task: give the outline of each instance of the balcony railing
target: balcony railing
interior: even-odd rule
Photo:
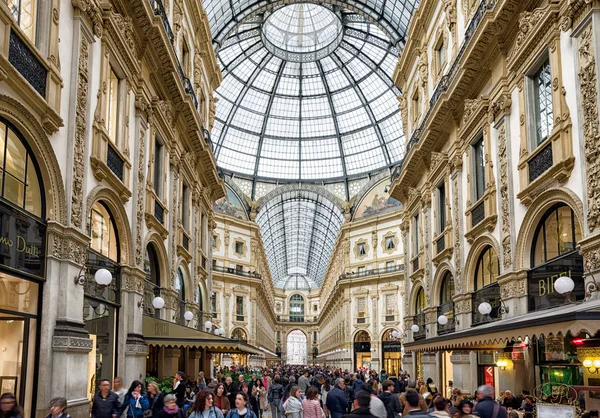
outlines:
[[[482,200],[477,206],[472,209],[471,213],[472,227],[474,227],[483,221],[485,217],[485,208],[484,203]]]
[[[108,143],[107,150],[107,160],[106,164],[111,171],[123,182],[124,176],[124,168],[125,162],[114,148],[112,144]]]
[[[405,267],[402,263],[401,265],[396,265],[389,267],[385,267],[376,269],[372,269],[358,272],[352,272],[343,274],[339,276],[339,280],[351,279],[355,278],[371,276],[384,274],[396,272],[400,271],[404,271]]]
[[[437,309],[437,316],[445,315],[449,321],[443,325],[437,323],[437,331],[438,335],[442,335],[456,331],[455,330],[455,322],[454,301],[447,301],[440,305]]]
[[[531,183],[546,171],[551,168],[553,164],[552,143],[549,143],[528,162],[529,176],[529,182]]]
[[[231,274],[238,275],[236,276],[248,277],[252,278],[261,279],[261,275],[255,272],[248,272],[231,267],[226,267],[215,265],[212,269],[213,271]]]
[[[290,316],[284,315],[277,315],[275,319],[279,322],[291,322],[296,323],[301,322],[307,323],[314,322],[318,322],[318,316],[310,317],[308,317],[304,316],[302,321],[297,320],[299,317]]]
[[[413,317],[413,323],[418,325],[419,327],[419,331],[417,332],[413,332],[413,338],[415,341],[418,340],[425,339],[426,337],[425,312],[420,312],[422,313],[419,313]]]
[[[154,298],[157,296],[160,296],[160,287],[150,281],[146,280],[144,283],[143,309],[143,314],[149,316],[158,317],[159,311],[154,308],[152,303]]]
[[[11,29],[10,34],[8,60],[15,68],[30,84],[42,97],[46,98],[47,69],[43,64],[30,49],[26,42],[23,41],[15,31]]]

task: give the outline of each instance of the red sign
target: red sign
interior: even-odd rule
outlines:
[[[484,375],[485,385],[494,386],[494,367],[492,366],[485,366],[484,369]]]

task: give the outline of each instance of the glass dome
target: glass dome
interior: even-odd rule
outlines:
[[[278,9],[268,15],[262,27],[263,41],[268,51],[283,59],[300,62],[312,61],[330,54],[341,42],[343,35],[341,19],[329,8],[319,5],[307,3],[299,3],[285,6]]]
[[[217,92],[218,101],[214,128],[212,132],[218,165],[226,171],[251,179],[274,179],[282,181],[348,179],[390,167],[402,160],[405,146],[397,97],[399,93],[391,78],[397,62],[398,50],[380,29],[360,15],[313,4],[300,3],[285,6],[242,22],[217,52],[224,78]],[[283,52],[313,51],[333,50],[314,61],[285,59],[273,53],[273,48],[265,46],[265,38]],[[299,31],[305,31],[309,34],[298,48]],[[335,38],[340,24],[342,29],[340,39]],[[327,21],[336,23],[325,28]]]

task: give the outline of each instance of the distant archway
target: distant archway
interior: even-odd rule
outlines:
[[[303,365],[307,364],[307,338],[305,334],[299,330],[294,330],[288,334],[287,340],[286,361],[287,364],[298,365]]]

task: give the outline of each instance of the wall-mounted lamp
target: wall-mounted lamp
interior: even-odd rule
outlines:
[[[443,326],[447,324],[450,320],[447,316],[442,314],[443,315],[438,316],[437,320],[438,324]],[[459,325],[459,321],[454,316],[452,319],[452,323],[455,325]]]
[[[418,324],[414,324],[411,326],[411,330],[414,334],[415,333],[419,332],[420,328]]]
[[[112,283],[113,277],[110,271],[106,269],[102,268],[97,270],[94,275],[94,279],[97,285],[102,286],[107,286]],[[85,265],[81,267],[81,268],[77,276],[75,277],[74,282],[77,285],[81,285],[81,286],[85,285],[86,281],[85,269]]]
[[[502,371],[504,371],[508,365],[508,361],[506,360],[498,360],[496,363],[497,367]]]
[[[587,368],[589,374],[595,374],[599,373],[600,367],[600,360],[596,359],[597,360],[585,359],[583,362],[583,366]]]
[[[478,311],[481,315],[485,316],[489,316],[492,310],[492,307],[490,303],[486,302],[481,302],[478,307]],[[509,313],[509,307],[505,305],[503,300],[499,299],[501,305],[499,309],[499,313],[502,315]]]
[[[193,312],[189,311],[186,311],[184,314],[184,319],[189,323],[193,318],[194,317]]]

